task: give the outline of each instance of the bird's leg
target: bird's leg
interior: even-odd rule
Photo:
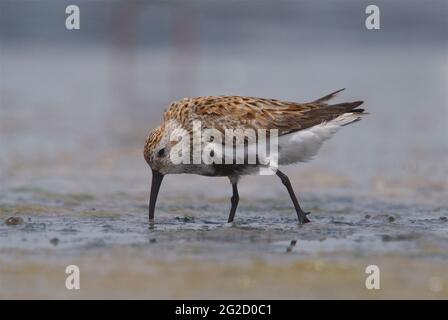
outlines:
[[[237,183],[232,183],[232,188],[233,194],[231,198],[231,207],[228,219],[228,223],[229,223],[233,222],[235,214],[238,204],[239,200],[239,196],[237,187]]]
[[[276,171],[277,176],[281,179],[282,182],[286,187],[288,191],[295,208],[298,218],[300,224],[302,224],[310,222],[310,220],[305,216],[309,214],[309,212],[304,212],[301,208],[296,197],[289,179],[286,175],[279,170]]]

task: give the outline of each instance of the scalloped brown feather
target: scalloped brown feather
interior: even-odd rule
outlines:
[[[352,111],[363,103],[362,101],[348,102],[328,106],[327,101],[334,97],[342,89],[309,103],[300,103],[262,98],[239,96],[210,96],[191,98],[186,98],[171,104],[164,114],[164,121],[176,120],[187,130],[191,129],[191,125],[194,120],[201,120],[203,128],[214,128],[224,132],[225,129],[278,129],[281,135],[308,128],[321,123],[330,121],[345,113]],[[364,110],[354,110],[359,113]]]

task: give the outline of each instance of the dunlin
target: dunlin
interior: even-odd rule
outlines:
[[[233,222],[239,199],[237,184],[242,175],[255,174],[261,167],[275,167],[273,172],[279,177],[286,188],[294,205],[300,225],[309,222],[308,213],[302,210],[287,176],[270,163],[263,162],[257,157],[254,163],[238,162],[238,160],[208,162],[194,161],[186,163],[175,163],[172,159],[173,151],[179,149],[179,140],[173,139],[173,132],[182,130],[188,134],[188,160],[193,159],[192,151],[199,143],[202,148],[207,143],[213,143],[213,137],[208,141],[194,139],[194,122],[200,122],[201,130],[212,129],[224,135],[229,130],[250,130],[267,132],[268,141],[271,132],[275,131],[277,139],[277,165],[285,165],[308,161],[316,155],[323,142],[328,139],[341,127],[360,120],[364,111],[358,108],[364,101],[358,101],[333,104],[328,103],[342,89],[308,103],[300,103],[261,98],[237,96],[212,96],[188,98],[172,103],[164,113],[164,119],[160,126],[154,129],[147,138],[144,149],[144,156],[152,171],[152,181],[149,205],[149,220],[153,223],[156,201],[163,177],[167,174],[187,173],[208,176],[227,176],[232,186],[231,206],[228,221]],[[244,137],[245,160],[247,160],[249,151],[247,137]],[[237,149],[236,140],[232,138],[231,147]],[[224,144],[223,140],[214,140],[214,144]]]

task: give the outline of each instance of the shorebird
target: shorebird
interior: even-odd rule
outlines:
[[[172,103],[164,113],[163,122],[149,134],[144,147],[144,156],[152,171],[152,180],[149,204],[149,219],[151,224],[154,220],[154,215],[157,198],[162,181],[165,175],[183,173],[210,176],[227,176],[232,186],[231,204],[228,222],[233,222],[239,199],[237,184],[241,176],[256,173],[256,169],[264,165],[258,162],[254,164],[216,163],[174,164],[170,157],[177,142],[170,138],[174,131],[182,129],[191,134],[194,121],[200,121],[203,129],[213,129],[223,133],[228,129],[276,130],[278,137],[278,165],[286,165],[309,161],[315,156],[323,143],[342,127],[360,120],[365,110],[358,108],[364,101],[359,101],[330,104],[329,102],[341,89],[316,100],[305,103],[300,103],[254,97],[234,96],[211,96],[187,98]],[[292,201],[300,224],[310,222],[307,216],[310,212],[304,212],[299,204],[289,179],[285,174],[276,168],[275,173],[285,186]]]

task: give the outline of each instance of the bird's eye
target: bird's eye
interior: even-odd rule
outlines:
[[[163,148],[158,151],[158,155],[159,157],[163,157],[165,153],[165,148]]]

